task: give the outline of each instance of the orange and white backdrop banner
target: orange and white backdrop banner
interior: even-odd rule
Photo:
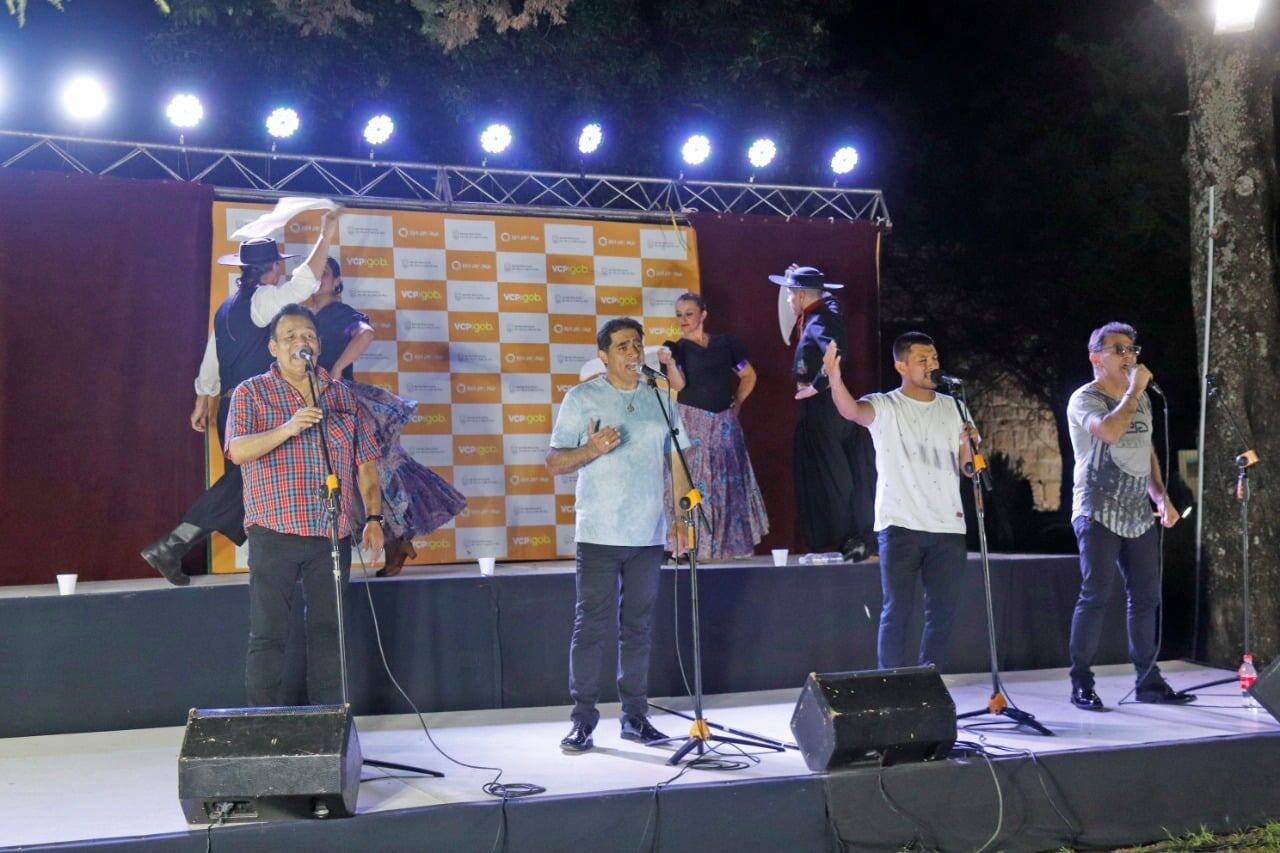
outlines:
[[[680,336],[673,310],[680,293],[700,290],[695,235],[691,228],[673,225],[362,209],[343,212],[338,240],[329,252],[343,264],[345,302],[369,315],[377,337],[355,365],[357,379],[417,401],[417,413],[401,435],[407,452],[450,482],[468,498],[468,508],[450,524],[414,542],[418,564],[451,563],[486,556],[517,560],[553,559],[573,554],[575,476],[551,477],[543,463],[558,406],[585,362],[597,357],[595,332],[611,318],[628,315],[642,322],[647,346]],[[216,258],[237,249],[227,236],[272,208],[268,205],[214,202],[210,316],[236,286],[237,269],[217,265]],[[274,234],[286,252],[306,257],[319,232],[319,212],[301,214]],[[227,572],[247,569],[246,552],[215,536],[213,571]],[[210,444],[210,480],[222,474],[221,449]]]

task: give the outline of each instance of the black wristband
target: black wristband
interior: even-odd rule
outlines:
[[[371,514],[366,516],[366,526],[369,522],[376,521],[380,523],[384,522],[384,516],[380,514]]]

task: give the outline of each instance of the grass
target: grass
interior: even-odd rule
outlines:
[[[1191,832],[1156,843],[1127,848],[1117,853],[1172,853],[1176,851],[1220,851],[1227,850],[1250,851],[1268,851],[1280,853],[1280,823],[1270,823],[1241,832],[1224,835],[1217,835],[1202,827],[1198,832]]]

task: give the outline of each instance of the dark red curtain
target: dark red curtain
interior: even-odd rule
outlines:
[[[78,572],[83,581],[154,575],[138,555],[139,548],[174,525],[203,482],[203,439],[186,424],[194,400],[192,382],[203,348],[208,320],[212,188],[187,184],[0,169],[0,491],[0,584],[52,583],[57,572]]]
[[[860,395],[877,389],[880,373],[879,309],[876,264],[877,225],[865,221],[785,220],[775,217],[700,214],[690,217],[697,237],[702,292],[708,307],[707,329],[712,333],[731,330],[746,342],[759,380],[744,408],[742,420],[753,464],[770,518],[771,530],[761,547],[799,547],[792,482],[792,435],[798,409],[791,370],[794,347],[783,343],[778,326],[776,306],[778,287],[768,280],[767,274],[781,274],[790,263],[820,267],[830,280],[847,285],[837,294],[846,317],[853,366],[845,377],[851,391]]]

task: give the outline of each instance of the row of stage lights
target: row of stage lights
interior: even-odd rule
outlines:
[[[81,76],[73,79],[64,87],[61,98],[64,109],[72,118],[82,122],[94,120],[106,110],[107,94],[101,83],[91,77]],[[170,123],[181,132],[196,127],[204,117],[204,110],[200,100],[193,94],[177,94],[168,104],[165,112]],[[276,142],[291,137],[300,127],[300,115],[291,107],[278,107],[268,115],[265,122],[267,132]],[[479,143],[486,155],[499,155],[508,149],[514,140],[508,125],[496,123],[490,125],[480,134]],[[396,130],[393,120],[387,114],[378,114],[369,119],[362,133],[371,148],[385,144]],[[712,143],[706,135],[696,134],[686,140],[681,149],[682,160],[692,167],[707,162],[712,153]],[[777,146],[771,139],[762,138],[754,141],[748,149],[747,160],[754,169],[762,169],[771,164],[777,155]],[[578,150],[584,157],[594,154],[604,142],[604,131],[599,123],[590,123],[583,128],[578,138]],[[851,145],[838,148],[830,160],[830,168],[835,175],[846,175],[858,164],[858,153]]]

